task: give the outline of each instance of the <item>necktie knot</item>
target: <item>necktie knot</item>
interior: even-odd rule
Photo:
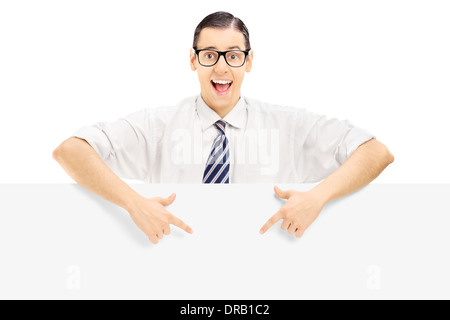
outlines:
[[[222,120],[218,120],[215,124],[216,126],[219,130],[221,134],[225,135],[225,130],[226,122]]]

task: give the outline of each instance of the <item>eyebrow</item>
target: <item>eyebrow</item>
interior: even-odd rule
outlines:
[[[232,46],[228,48],[228,50],[235,49],[241,50],[239,46]],[[209,46],[204,48],[205,49],[212,49],[217,50],[217,48],[213,46]]]

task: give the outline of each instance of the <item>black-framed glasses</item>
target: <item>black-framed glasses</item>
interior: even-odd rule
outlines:
[[[237,50],[219,51],[211,49],[197,49],[193,48],[198,58],[198,62],[203,66],[208,67],[214,66],[219,60],[222,55],[223,55],[227,64],[231,67],[239,67],[243,66],[246,61],[248,55],[250,51]]]

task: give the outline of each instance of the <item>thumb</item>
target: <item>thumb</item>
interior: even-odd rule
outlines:
[[[284,199],[288,199],[289,195],[289,192],[288,191],[284,191],[279,188],[279,187],[275,185],[274,188],[274,190],[277,196]]]
[[[167,206],[171,204],[172,204],[176,197],[176,194],[174,193],[172,193],[169,197],[165,198],[161,198],[160,203],[165,206]]]

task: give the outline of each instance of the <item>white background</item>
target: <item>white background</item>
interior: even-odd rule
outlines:
[[[375,181],[386,183],[438,183],[450,181],[448,141],[449,133],[447,116],[450,105],[450,2],[444,1],[210,1],[2,1],[0,6],[0,183],[51,183],[72,181],[51,157],[53,149],[80,127],[99,121],[111,121],[145,107],[174,105],[183,98],[200,93],[197,75],[189,69],[189,53],[195,27],[206,15],[219,10],[228,11],[242,19],[249,29],[254,58],[253,70],[247,75],[242,88],[242,95],[276,104],[304,107],[316,112],[343,119],[350,119],[353,123],[374,133],[395,154],[395,162]]]

